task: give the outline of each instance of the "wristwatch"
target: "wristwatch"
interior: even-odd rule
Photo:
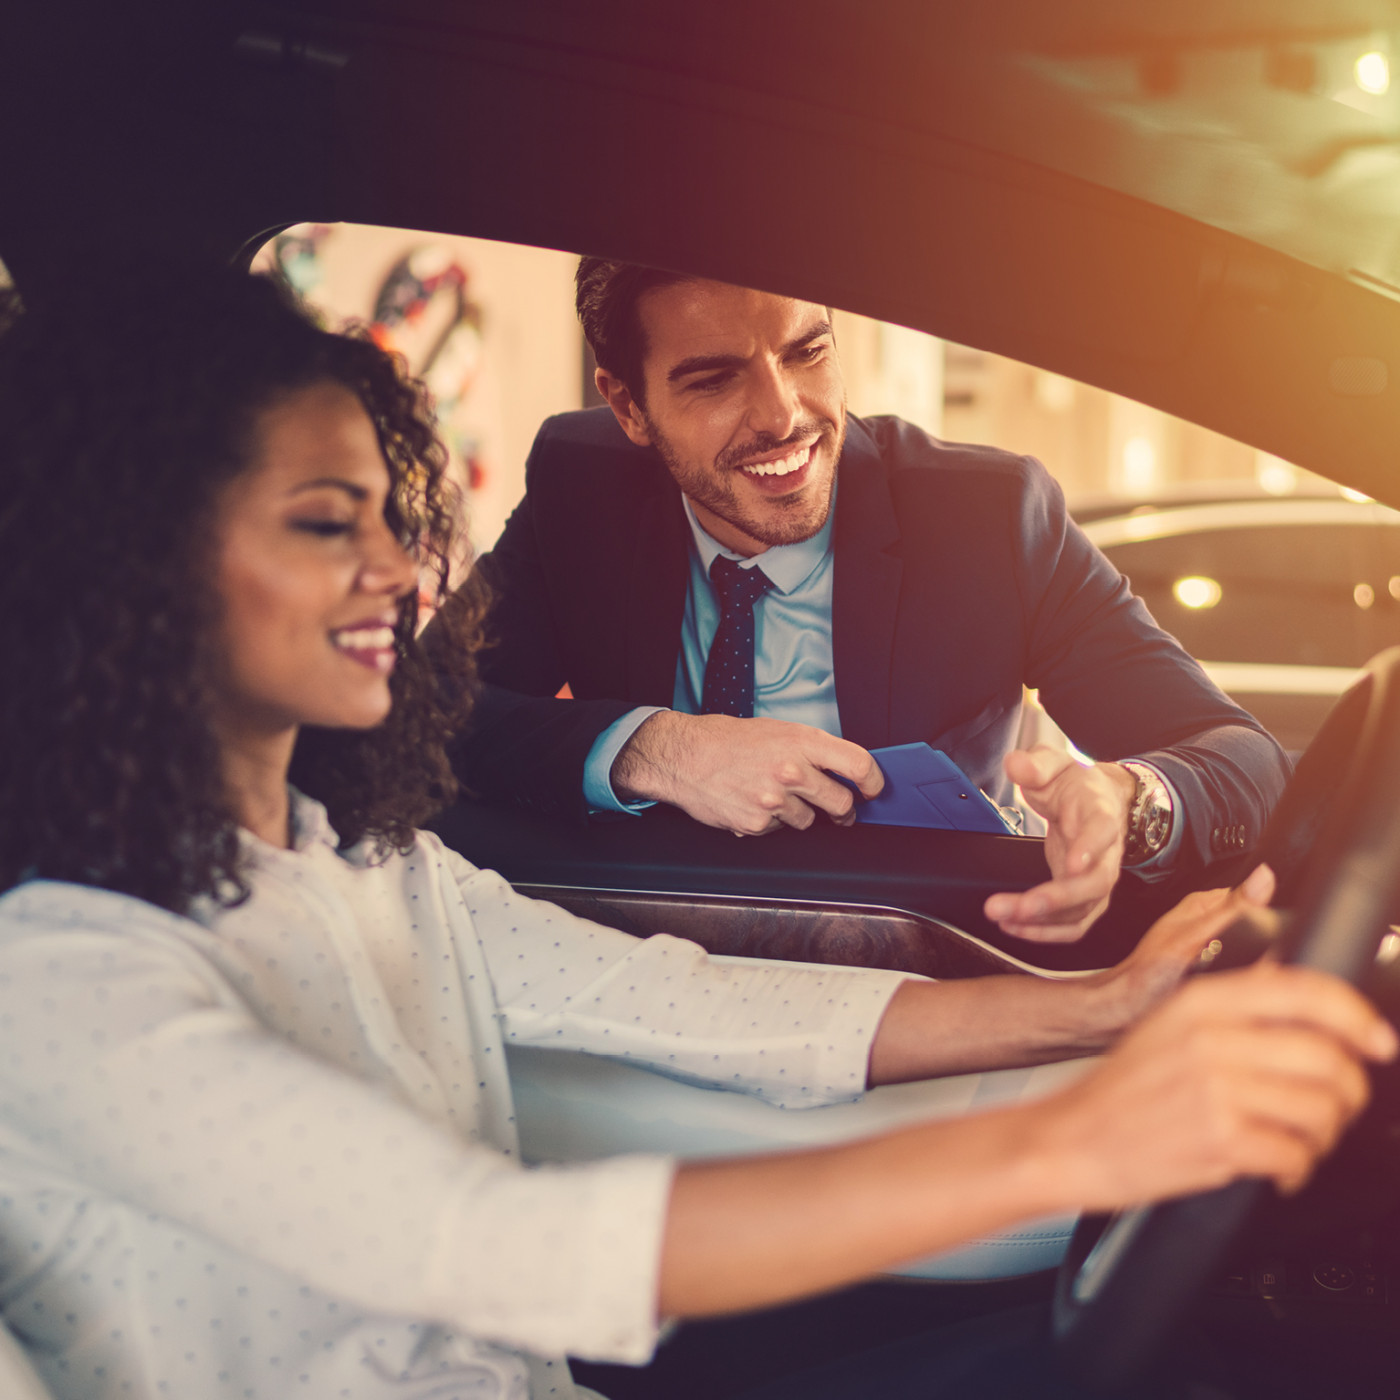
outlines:
[[[1173,830],[1174,810],[1170,792],[1163,780],[1152,768],[1140,763],[1125,761],[1120,765],[1133,775],[1136,785],[1129,812],[1124,851],[1123,864],[1128,867],[1142,865],[1161,853],[1169,842]]]

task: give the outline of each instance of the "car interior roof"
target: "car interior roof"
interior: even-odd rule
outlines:
[[[232,258],[292,221],[338,219],[453,232],[618,256],[836,304],[1030,362],[1186,417],[1379,497],[1400,503],[1391,443],[1400,435],[1400,310],[1391,294],[1393,119],[1336,102],[1324,89],[1339,55],[1400,25],[1395,4],[1372,0],[1222,1],[1164,7],[1135,0],[990,0],[978,6],[923,0],[863,4],[738,0],[664,9],[634,0],[584,8],[564,0],[314,0],[278,6],[223,0],[206,6],[32,7],[17,17],[0,60],[0,119],[7,134],[7,197],[0,209],[0,253],[27,294],[55,294],[128,244]]]

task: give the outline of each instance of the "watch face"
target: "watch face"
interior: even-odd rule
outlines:
[[[1149,854],[1157,854],[1166,844],[1170,828],[1171,812],[1169,808],[1165,808],[1154,801],[1150,802],[1143,816],[1142,844]]]
[[[1138,784],[1131,810],[1123,860],[1128,864],[1140,863],[1156,855],[1166,846],[1171,830],[1173,811],[1168,793],[1156,774],[1135,764],[1127,764]]]

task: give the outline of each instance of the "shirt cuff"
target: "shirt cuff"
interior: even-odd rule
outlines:
[[[1137,865],[1127,867],[1131,873],[1150,883],[1165,879],[1171,872],[1182,843],[1185,820],[1185,813],[1181,797],[1170,780],[1160,767],[1144,759],[1135,758],[1130,760],[1151,771],[1163,782],[1171,801],[1173,814],[1171,830],[1166,846],[1149,860]]]
[[[618,754],[643,722],[652,715],[661,712],[664,707],[642,706],[630,711],[605,729],[593,743],[585,763],[583,786],[584,798],[591,812],[616,812],[636,814],[656,804],[652,801],[622,802],[613,791],[610,778],[612,766]]]
[[[660,1262],[675,1164],[670,1157],[637,1154],[578,1164],[495,1172],[488,1182],[467,1182],[445,1214],[426,1282],[435,1315],[453,1320],[471,1335],[542,1356],[572,1355],[588,1360],[638,1365],[650,1360],[659,1336],[658,1301]]]
[[[797,1085],[785,1073],[752,1091],[768,1101],[784,1108],[803,1108],[856,1100],[866,1092],[872,1046],[890,1002],[903,983],[920,978],[908,973],[879,969],[831,968],[822,969],[850,974],[829,986],[823,999],[828,1018],[822,1032],[810,1043],[808,1083]]]

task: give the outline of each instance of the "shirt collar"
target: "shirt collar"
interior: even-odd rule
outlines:
[[[293,850],[302,851],[314,844],[323,844],[335,851],[340,846],[339,837],[330,822],[328,814],[323,804],[311,798],[289,785]]]
[[[689,498],[682,493],[682,500],[700,562],[707,578],[715,556],[723,555],[745,567],[759,566],[778,592],[789,595],[802,585],[823,561],[830,551],[836,504],[836,488],[834,483],[831,504],[826,520],[820,530],[810,538],[795,544],[771,547],[759,555],[746,557],[729,550],[714,539],[699,522]]]
[[[333,851],[338,851],[339,839],[330,822],[327,811],[322,804],[289,785],[288,790],[290,808],[291,852],[301,853],[318,844],[327,846]],[[286,852],[263,841],[245,828],[240,828],[240,835],[246,845],[259,852],[276,851],[282,854]]]

